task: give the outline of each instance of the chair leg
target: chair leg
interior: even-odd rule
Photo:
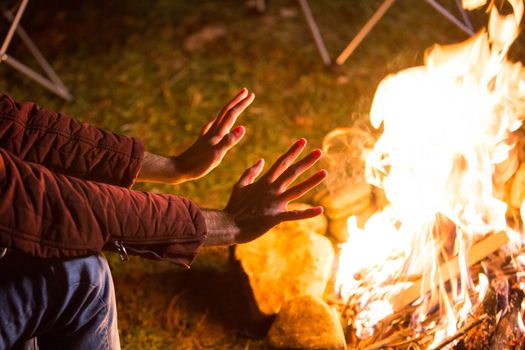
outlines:
[[[395,0],[385,0],[368,21],[337,58],[336,61],[337,65],[342,65],[370,32],[393,4]]]
[[[456,26],[467,34],[469,35],[473,35],[474,33],[473,29],[469,28],[468,25],[465,24],[456,18],[435,0],[426,0],[427,4],[428,3],[451,22],[456,25]]]
[[[72,101],[72,96],[64,84],[27,33],[20,24],[20,20],[27,6],[28,0],[23,0],[14,16],[11,11],[5,10],[3,12],[4,17],[12,23],[0,50],[0,62],[4,61],[9,65],[59,96],[68,101]],[[43,76],[6,53],[8,47],[11,42],[15,32],[21,39],[24,44],[28,49],[39,65],[46,73],[47,77]]]
[[[301,7],[308,24],[310,30],[313,37],[318,50],[325,65],[331,65],[331,59],[327,49],[320,33],[319,29],[307,0],[299,0]]]
[[[459,10],[463,18],[463,22],[470,30],[474,31],[474,29],[470,19],[467,13],[463,7],[462,5],[462,1],[460,0],[456,0],[456,3]]]
[[[18,26],[17,33],[23,42],[44,71],[52,82],[63,90],[70,100],[71,98],[68,90],[65,86],[62,81],[38,48],[29,36],[22,26]]]
[[[10,14],[11,19],[10,20],[12,23],[5,38],[1,48],[0,49],[0,53],[5,53],[12,40],[13,37],[16,29],[26,8],[28,1],[29,0],[22,0],[22,1],[19,7],[15,16],[11,16],[13,15],[8,11],[4,11],[4,16],[6,16],[7,18],[7,14]]]
[[[63,89],[60,87],[25,65],[14,58],[4,53],[0,59],[21,73],[27,76],[36,82],[49,90],[54,93],[63,98],[67,101],[71,101],[72,97],[68,91]]]

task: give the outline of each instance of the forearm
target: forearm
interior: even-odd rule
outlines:
[[[176,165],[172,158],[162,156],[151,153],[146,151],[144,154],[144,158],[142,167],[139,172],[136,181],[150,182],[178,183],[183,181],[174,181],[178,172]]]
[[[224,211],[208,209],[203,209],[202,211],[205,221],[207,229],[207,236],[204,243],[204,246],[208,246],[231,245],[237,243],[237,239],[240,233],[240,230],[231,216]]]
[[[17,103],[11,98],[5,95],[0,95],[0,147],[23,160],[43,165],[54,172],[88,180],[126,187],[131,186],[142,163],[143,149],[142,141],[120,135],[80,122],[62,114],[41,108],[30,102]]]
[[[0,147],[0,231],[0,246],[12,247],[33,255],[44,257],[69,257],[85,255],[101,250],[106,244],[118,241],[130,248],[145,247],[140,250],[162,250],[158,255],[187,267],[195,255],[206,234],[205,220],[199,208],[186,198],[129,190],[121,187],[81,180],[77,178],[54,174],[46,168],[40,165],[23,161]]]

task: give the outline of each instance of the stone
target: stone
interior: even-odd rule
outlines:
[[[327,169],[330,175],[324,182],[329,193],[317,202],[325,207],[327,216],[334,220],[345,218],[357,214],[372,202],[372,186],[366,183],[365,177],[366,173],[365,166],[365,160],[376,142],[368,127],[364,128],[357,123],[353,123],[355,127],[347,128],[338,128],[333,130],[324,137],[322,147],[324,154],[322,162],[322,166]]]
[[[319,349],[328,350],[333,350],[346,349],[346,343],[344,333],[337,312],[329,307],[322,299],[308,295],[304,295],[290,300],[284,304],[271,327],[268,334],[268,340],[271,347],[275,349],[306,349],[315,350]]]
[[[346,218],[352,215],[357,215],[366,210],[368,207],[372,206],[372,189],[371,185],[364,183],[360,183],[348,188],[344,187],[338,190],[332,190],[319,200],[319,204],[325,208],[326,214],[330,219],[335,220]]]
[[[277,313],[285,302],[298,296],[305,294],[322,297],[331,273],[335,254],[334,249],[329,239],[317,233],[309,231],[283,230],[282,226],[273,229],[254,241],[236,246],[235,255],[248,279],[253,298],[258,309],[262,316],[270,316]]]

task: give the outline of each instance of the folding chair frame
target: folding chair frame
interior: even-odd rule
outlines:
[[[72,101],[72,96],[56,73],[27,33],[20,24],[20,20],[24,13],[29,0],[22,0],[15,15],[8,9],[2,9],[3,16],[11,23],[7,34],[0,49],[0,62],[4,62],[13,68],[17,70],[64,99],[68,101]],[[45,73],[47,77],[43,76],[11,56],[7,54],[7,50],[13,38],[15,31]]]
[[[385,0],[361,29],[340,54],[336,60],[337,65],[342,65],[360,44],[394,3],[396,0]],[[299,0],[302,10],[318,50],[325,65],[331,65],[332,61],[329,54],[309,5],[308,0]],[[460,0],[456,0],[457,6],[462,16],[462,20],[457,18],[435,0],[424,0],[437,11],[464,32],[469,35],[473,35],[474,31],[468,15],[463,8]]]

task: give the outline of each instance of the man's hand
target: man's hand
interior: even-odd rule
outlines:
[[[145,154],[143,166],[137,178],[137,181],[164,182],[176,184],[203,177],[219,165],[227,152],[241,140],[245,133],[245,129],[242,125],[232,129],[239,115],[253,102],[255,95],[244,88],[222,109],[219,115],[206,124],[202,129],[199,136],[193,145],[181,154],[174,157],[164,157],[146,152]]]
[[[228,203],[225,209],[221,211],[205,210],[204,214],[208,228],[208,235],[204,245],[219,245],[241,243],[247,242],[257,238],[279,223],[285,221],[306,219],[319,215],[323,212],[323,207],[315,207],[304,210],[287,210],[287,203],[299,198],[322,182],[327,175],[326,169],[319,171],[306,180],[292,187],[289,187],[296,179],[319,160],[322,155],[321,150],[315,150],[299,161],[292,165],[306,145],[306,140],[300,139],[283,155],[279,158],[266,174],[256,181],[264,166],[264,161],[260,160],[254,165],[246,170],[234,187]]]

